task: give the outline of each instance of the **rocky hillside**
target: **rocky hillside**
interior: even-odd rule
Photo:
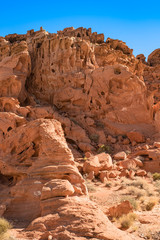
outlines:
[[[119,178],[124,176],[132,179],[135,175],[144,176],[149,172],[160,172],[160,94],[159,90],[160,74],[160,48],[149,55],[147,63],[142,53],[136,57],[132,54],[132,50],[124,42],[108,38],[105,42],[103,34],[92,33],[91,29],[80,28],[76,29],[71,27],[52,35],[41,28],[38,32],[31,30],[24,35],[12,34],[5,37],[0,37],[0,215],[18,224],[24,223],[26,234],[24,239],[33,239],[34,235],[29,232],[38,234],[36,239],[55,239],[59,240],[78,239],[99,239],[104,240],[137,239],[139,238],[120,230],[113,225],[95,203],[89,200],[87,187],[84,178],[87,174],[91,180],[95,178],[103,182],[105,178]]]

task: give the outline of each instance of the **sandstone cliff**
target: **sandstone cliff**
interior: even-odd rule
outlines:
[[[148,138],[152,139],[160,130],[159,92],[160,60],[159,49],[155,50],[148,58],[147,63],[143,55],[134,56],[131,50],[124,42],[108,38],[105,42],[103,34],[92,33],[91,29],[77,28],[67,28],[52,35],[41,28],[38,32],[31,30],[24,35],[13,34],[0,38],[0,178],[0,204],[3,210],[3,216],[9,219],[25,220],[29,225],[28,230],[36,230],[45,233],[46,239],[49,231],[55,239],[135,239],[113,227],[107,218],[88,198],[85,182],[77,167],[73,157],[83,157],[85,152],[90,151],[95,152],[100,145],[108,143],[112,145],[118,141],[123,143],[124,149],[127,144],[135,144],[139,142],[143,142]],[[136,141],[137,136],[141,139]]]

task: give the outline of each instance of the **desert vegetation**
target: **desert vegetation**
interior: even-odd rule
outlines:
[[[10,233],[9,235],[8,230],[12,228],[12,226],[6,219],[2,218],[0,218],[0,240],[13,240],[13,238],[11,238]]]

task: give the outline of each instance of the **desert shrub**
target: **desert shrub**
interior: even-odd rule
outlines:
[[[140,189],[147,189],[148,188],[148,184],[145,179],[140,178],[142,177],[137,177],[133,180],[128,179],[124,177],[122,179],[122,183],[127,186],[132,186],[136,187]]]
[[[121,177],[121,184],[123,187],[130,186],[131,180],[125,177]]]
[[[133,180],[127,179],[123,179],[122,184],[122,185],[126,187],[126,186],[130,186],[129,191],[130,194],[133,194],[137,196],[137,198],[139,198],[144,195],[151,196],[155,196],[156,194],[154,190],[153,191],[153,186],[149,184],[148,183],[145,179],[142,179],[141,177],[137,177]]]
[[[156,189],[156,190],[160,195],[160,180],[157,180],[154,185]]]
[[[97,152],[100,153],[105,152],[111,154],[112,152],[112,150],[110,146],[108,145],[101,145],[98,150]]]
[[[156,181],[156,180],[160,180],[160,173],[154,173],[153,176],[153,180]]]
[[[12,226],[6,219],[2,218],[0,218],[0,239],[2,239],[2,238],[7,231],[12,228]]]
[[[156,196],[157,193],[155,193],[157,192],[153,190],[153,187],[149,186],[148,185],[148,189],[146,191],[147,195],[150,196]]]
[[[110,182],[106,182],[105,187],[109,188],[112,187],[113,184]]]
[[[145,206],[145,207],[147,211],[151,211],[153,208],[157,203],[157,199],[150,199],[146,205]]]
[[[136,177],[136,179],[130,183],[132,184],[130,185],[137,187],[141,189],[145,189],[145,191],[148,187],[148,184],[146,180],[140,177]]]
[[[119,222],[120,222],[122,230],[123,229],[127,229],[132,225],[136,218],[136,214],[134,213],[130,213],[126,215],[123,215],[123,216],[119,218]]]
[[[158,197],[141,197],[140,200],[140,204],[139,202],[142,211],[147,211],[145,210],[149,211],[152,210],[154,206],[158,203],[159,199]]]
[[[139,189],[133,186],[131,186],[127,188],[128,194],[133,195],[137,198],[139,198],[146,195],[146,191],[142,189]]]

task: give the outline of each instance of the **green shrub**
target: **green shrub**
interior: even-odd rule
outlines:
[[[156,181],[156,180],[160,180],[160,173],[157,173],[157,172],[153,174],[153,180]]]
[[[98,150],[97,152],[100,153],[105,152],[111,154],[112,152],[112,150],[110,146],[106,145],[101,145]]]

